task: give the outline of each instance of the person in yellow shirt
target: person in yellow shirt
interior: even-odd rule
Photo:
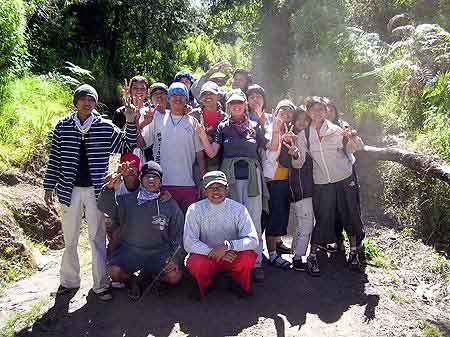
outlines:
[[[290,253],[290,248],[282,245],[281,237],[287,234],[287,229],[289,220],[290,206],[289,172],[290,160],[288,153],[288,148],[283,144],[285,135],[289,134],[289,125],[293,118],[293,115],[296,107],[292,101],[288,100],[281,100],[274,111],[274,121],[272,129],[272,136],[271,143],[266,152],[266,157],[264,162],[263,169],[270,195],[269,206],[269,213],[267,217],[265,232],[270,264],[278,268],[287,269],[291,268],[290,262],[282,258],[281,254],[285,254]]]

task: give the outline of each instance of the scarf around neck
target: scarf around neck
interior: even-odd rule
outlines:
[[[237,131],[240,136],[247,136],[250,130],[249,121],[247,114],[244,114],[243,118],[241,120],[237,121],[232,118],[230,119],[230,123],[233,128]]]
[[[83,141],[85,137],[85,136],[89,131],[91,127],[94,120],[94,115],[95,109],[83,123],[82,124],[77,114],[75,114],[74,119],[75,125],[77,129],[81,134],[81,137]]]
[[[140,185],[137,197],[137,201],[139,206],[149,201],[157,199],[160,197],[160,190],[159,190],[156,192],[150,192],[146,190],[141,186]]]

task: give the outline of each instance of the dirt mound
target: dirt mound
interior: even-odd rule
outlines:
[[[51,249],[60,249],[64,247],[61,228],[61,222],[59,216],[49,211],[46,206],[43,200],[43,191],[38,186],[20,183],[13,186],[0,186],[0,193],[1,207],[5,213],[9,212],[11,216],[4,222],[5,226],[9,226],[10,232],[16,232],[18,228],[21,228],[27,236],[28,236],[34,241],[43,243]]]

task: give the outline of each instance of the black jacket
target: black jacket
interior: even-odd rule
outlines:
[[[305,162],[301,169],[292,168],[292,165],[289,171],[289,177],[290,197],[291,202],[296,202],[302,200],[306,198],[312,197],[313,191],[313,161],[311,157],[307,153]]]

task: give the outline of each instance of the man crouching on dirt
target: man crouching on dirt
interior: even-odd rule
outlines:
[[[159,281],[172,285],[176,284],[181,280],[180,257],[172,257],[173,254],[182,243],[182,236],[184,217],[174,198],[163,201],[160,197],[161,191],[162,169],[156,162],[150,161],[142,166],[140,176],[141,186],[134,192],[118,195],[114,192],[116,185],[121,183],[120,177],[115,181],[111,181],[103,187],[99,197],[98,204],[99,209],[110,214],[114,235],[117,239],[120,246],[113,251],[111,259],[111,279],[115,282],[123,282],[127,284],[130,298],[137,299],[141,296],[142,284],[150,275],[154,277],[163,271],[162,275],[159,275]],[[133,274],[140,270],[139,278]]]
[[[184,248],[190,255],[186,262],[187,267],[194,278],[198,287],[194,299],[202,299],[207,289],[212,285],[214,275],[220,272],[229,272],[233,281],[231,289],[236,291],[241,298],[250,294],[250,273],[255,263],[257,255],[255,250],[258,246],[258,236],[253,222],[245,206],[226,197],[228,186],[226,175],[220,171],[212,171],[204,175],[203,182],[206,190],[207,198],[191,205],[187,211],[184,232]]]

